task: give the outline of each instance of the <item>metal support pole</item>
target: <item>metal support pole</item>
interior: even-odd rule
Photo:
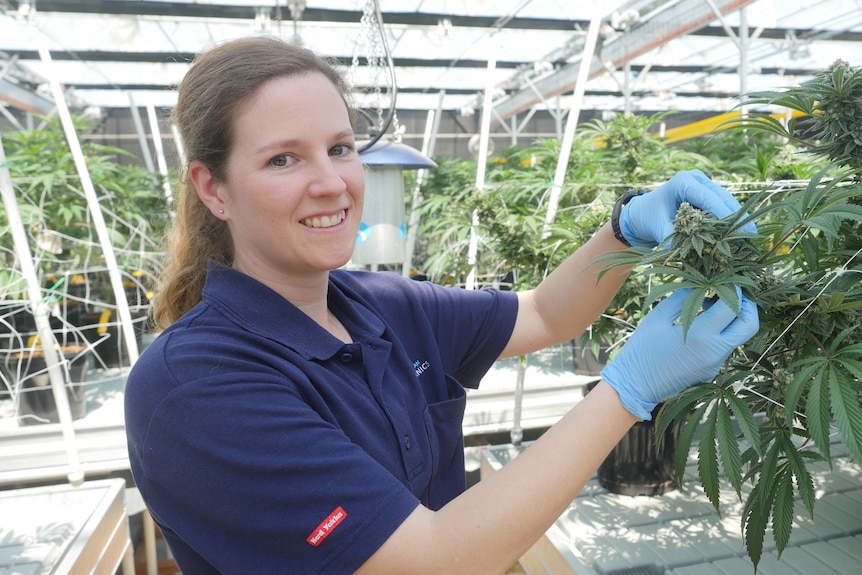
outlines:
[[[496,59],[490,59],[487,65],[487,74],[480,133],[480,142],[475,186],[480,191],[484,189],[491,115],[493,103],[492,99],[494,86],[493,78],[496,65]],[[475,266],[478,249],[478,235],[476,229],[479,225],[478,212],[474,210],[472,217],[472,223],[470,233],[470,240],[468,248],[468,262],[472,267],[466,279],[465,288],[469,290],[475,289]]]
[[[53,67],[53,63],[48,49],[43,46],[39,48],[40,57],[48,70],[49,80],[56,105],[81,183],[103,254],[116,302],[118,315],[128,351],[130,363],[134,364],[139,356],[138,348],[128,302],[110,236],[86,163],[62,90]]]
[[[591,20],[581,58],[575,90],[572,99],[553,184],[551,190],[545,222],[546,227],[554,221],[559,202],[559,198],[565,178],[571,151],[572,144],[578,121],[593,58],[594,52],[598,37],[598,33],[603,17],[597,14]]]
[[[740,22],[739,33],[740,69],[739,68],[740,91],[740,111],[742,116],[748,115],[745,103],[747,99],[748,87],[749,57],[748,53],[750,42],[750,36],[746,9],[743,5],[739,11]]]
[[[132,117],[146,169],[152,176],[154,185],[157,181],[155,175],[156,171],[152,159],[146,136],[138,107],[135,103],[132,93],[127,92]]]
[[[421,187],[427,180],[428,168],[420,168],[417,173],[417,178],[412,200],[407,232],[405,255],[405,260],[402,266],[402,277],[409,277],[412,269],[415,244],[418,233],[419,221],[418,208],[422,200],[421,193]],[[442,114],[442,107],[446,91],[440,90],[438,94],[438,102],[435,110],[428,110],[421,152],[425,157],[432,158],[435,152],[437,135],[439,131],[440,118]]]
[[[153,104],[147,104],[148,117],[150,125],[150,129],[153,135],[154,148],[159,169],[163,179],[163,187],[168,204],[172,203],[172,193],[161,137],[158,121]]]
[[[68,462],[67,478],[72,485],[79,485],[85,480],[76,446],[73,420],[65,385],[65,371],[61,367],[61,357],[49,320],[50,309],[47,301],[42,297],[40,285],[26,233],[17,202],[1,139],[0,140],[0,191],[13,241],[13,246],[26,284],[32,312],[38,332],[61,428]]]
[[[628,60],[623,66],[623,85],[624,107],[624,113],[629,114],[632,110],[632,89],[631,68],[631,64]]]

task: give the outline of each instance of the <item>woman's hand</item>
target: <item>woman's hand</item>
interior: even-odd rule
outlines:
[[[685,336],[679,320],[683,303],[691,289],[679,289],[657,305],[643,320],[612,361],[601,371],[601,375],[618,393],[624,407],[642,420],[649,420],[656,405],[695,384],[711,381],[718,373],[730,353],[758,332],[759,322],[756,305],[737,289],[740,305],[738,315],[721,300],[712,304],[696,318]]]
[[[702,210],[709,211],[719,218],[723,218],[737,211],[741,208],[739,203],[727,190],[715,183],[698,169],[679,173],[653,191],[631,199],[622,210],[619,221],[621,232],[630,245],[635,246],[654,247],[664,241],[673,231],[672,222],[681,203],[686,202]],[[748,223],[742,229],[747,232],[756,233],[756,229],[753,223]]]

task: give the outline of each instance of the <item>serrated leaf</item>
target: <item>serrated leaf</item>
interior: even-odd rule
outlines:
[[[817,362],[806,367],[797,373],[788,387],[785,393],[785,413],[788,426],[792,426],[797,410],[797,405],[803,393],[808,387],[814,373],[821,369],[826,360],[821,357],[813,358],[809,361],[801,362],[791,365],[791,368],[799,367],[805,363]]]
[[[841,360],[841,365],[850,372],[855,377],[857,381],[862,381],[862,361],[858,361],[854,359],[850,359],[842,355]]]
[[[829,427],[830,419],[830,404],[828,378],[825,374],[831,370],[828,366],[814,374],[809,389],[805,410],[807,428],[811,437],[824,455],[831,459],[830,454],[830,431]]]
[[[706,293],[706,289],[702,288],[693,288],[684,300],[681,311],[680,322],[683,328],[683,341],[686,341],[688,331],[700,311],[701,311]]]
[[[760,497],[757,502],[768,513],[772,506],[773,493],[772,492],[772,479],[777,472],[780,449],[775,441],[770,447],[765,456],[762,460],[757,485],[765,485],[768,487],[760,490]]]
[[[666,294],[681,288],[689,288],[693,286],[686,282],[670,282],[672,283],[663,284],[651,289],[648,295],[644,298],[644,302],[642,306],[643,311],[647,311],[652,305],[656,301],[661,297]]]
[[[850,452],[852,458],[857,462],[862,462],[862,408],[859,404],[859,397],[857,393],[852,387],[852,381],[836,369],[831,369],[828,381],[830,393],[832,411],[844,442]]]
[[[716,435],[722,467],[725,475],[739,496],[741,495],[742,475],[741,455],[737,437],[728,407],[725,402],[721,401],[713,405],[717,413],[716,420]]]
[[[716,445],[716,410],[712,409],[705,417],[701,429],[701,434],[698,446],[698,471],[702,486],[706,495],[718,512],[720,508],[720,491],[718,459]]]
[[[738,292],[736,288],[736,284],[724,283],[717,285],[713,285],[714,290],[722,301],[732,310],[738,315],[740,311],[740,300]]]
[[[703,238],[699,236],[691,236],[690,241],[692,246],[698,255],[698,256],[703,257],[704,243]],[[687,254],[681,254],[684,256]]]
[[[809,513],[810,518],[813,520],[814,516],[814,508],[816,497],[813,480],[804,462],[803,458],[796,449],[791,449],[787,451],[788,462],[796,479],[797,489],[804,504]]]
[[[769,515],[770,507],[758,504],[762,497],[761,493],[764,484],[762,482],[755,485],[746,501],[741,518],[741,523],[746,549],[751,560],[756,570],[762,556],[763,546]]]
[[[691,416],[682,429],[678,438],[674,456],[678,479],[682,481],[693,441],[694,436],[705,413],[709,405],[708,403],[704,403]]]
[[[777,475],[774,479],[774,504],[772,510],[773,523],[772,521],[773,536],[778,552],[779,557],[789,542],[794,514],[794,490],[789,465],[785,464],[780,467]]]
[[[687,414],[693,410],[695,405],[699,404],[704,401],[711,401],[720,391],[719,387],[712,385],[696,385],[690,387],[663,403],[656,419],[656,428],[658,434],[664,434],[671,422],[675,420],[681,420],[683,415]]]
[[[749,405],[734,394],[728,393],[726,398],[740,428],[742,433],[749,445],[756,453],[759,457],[761,454],[761,445],[760,428]]]

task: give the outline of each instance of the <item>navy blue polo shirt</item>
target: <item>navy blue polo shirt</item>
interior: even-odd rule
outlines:
[[[364,563],[419,504],[437,510],[465,489],[462,426],[466,397],[464,386],[475,387],[499,355],[511,335],[517,311],[516,294],[494,290],[470,291],[406,279],[391,273],[335,270],[330,275],[328,305],[349,331],[355,343],[344,344],[271,289],[233,269],[211,264],[201,302],[162,334],[145,350],[129,375],[125,395],[128,444],[134,479],[184,574],[313,573],[351,573]]]

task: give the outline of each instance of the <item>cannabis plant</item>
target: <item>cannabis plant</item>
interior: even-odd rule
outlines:
[[[780,182],[743,194],[742,210],[722,220],[684,204],[676,215],[673,234],[659,249],[634,248],[614,255],[609,267],[624,263],[657,280],[644,305],[648,305],[680,286],[691,288],[680,320],[686,330],[703,307],[718,299],[739,310],[738,286],[760,309],[760,331],[731,357],[715,380],[693,387],[665,405],[658,418],[659,433],[673,421],[686,421],[677,448],[677,467],[681,478],[691,446],[697,445],[699,478],[710,501],[720,510],[719,474],[723,475],[743,501],[742,529],[748,553],[756,568],[762,554],[766,532],[770,528],[779,553],[788,545],[797,500],[813,515],[816,489],[806,465],[816,461],[830,462],[832,437],[838,435],[857,464],[862,460],[862,272],[862,73],[841,60],[806,83],[784,91],[754,93],[748,104],[784,106],[810,115],[804,120],[784,123],[768,115],[752,115],[733,122],[726,128],[744,134],[760,131],[780,136],[805,148],[825,165],[804,184]],[[755,222],[758,233],[743,232],[746,223]]]
[[[46,122],[43,128],[8,132],[2,138],[9,171],[15,188],[19,206],[43,275],[67,275],[71,271],[89,276],[88,280],[100,276],[100,282],[106,285],[107,277],[95,229],[64,132],[57,118]],[[138,165],[119,165],[117,156],[130,154],[121,149],[84,141],[82,149],[119,264],[129,274],[153,264],[144,261],[155,253],[168,219],[167,201],[158,179]],[[24,283],[16,277],[12,242],[5,211],[0,205],[0,262],[4,263],[0,278],[0,299],[22,297]],[[75,116],[73,120],[77,132],[85,133],[93,127],[87,119]]]

